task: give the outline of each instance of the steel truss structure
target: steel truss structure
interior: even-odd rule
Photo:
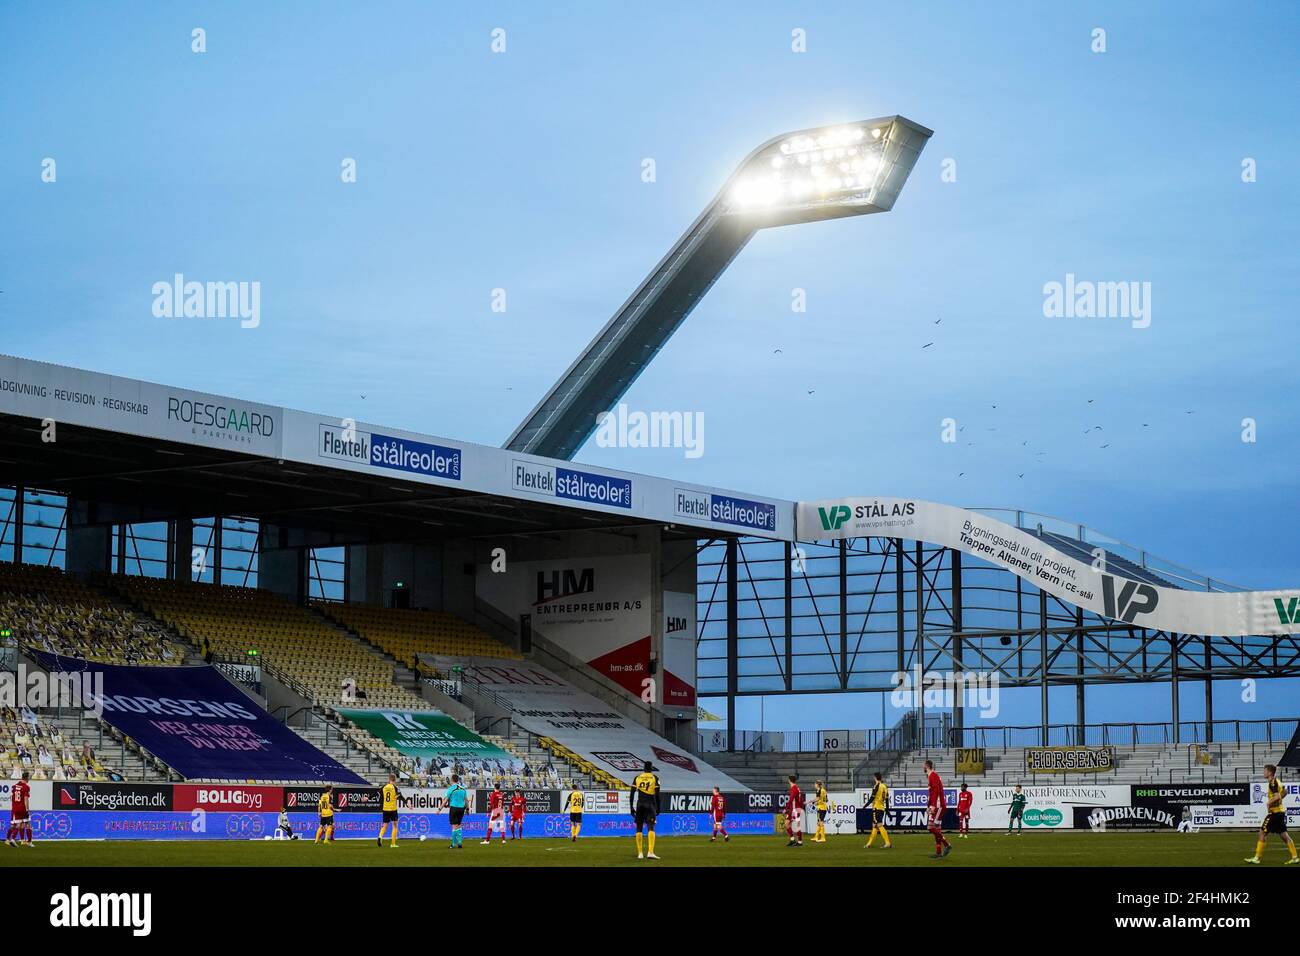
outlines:
[[[995,675],[999,686],[1040,689],[1043,741],[1048,740],[1050,687],[1074,687],[1077,726],[1085,726],[1087,685],[1169,681],[1173,726],[1179,726],[1179,688],[1183,681],[1204,681],[1207,739],[1212,739],[1212,682],[1221,679],[1300,677],[1300,639],[1293,635],[1233,638],[1171,633],[1111,620],[1065,602],[1011,572],[955,550],[894,538],[867,537],[831,542],[785,542],[741,537],[701,540],[698,551],[697,659],[700,696],[727,696],[729,733],[734,743],[736,698],[759,695],[895,691],[904,675],[958,675],[966,681]],[[960,698],[953,710],[953,729],[963,728]]]

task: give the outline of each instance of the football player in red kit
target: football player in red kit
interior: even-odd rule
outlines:
[[[506,835],[504,795],[500,788],[500,783],[496,783],[489,795],[489,818],[487,832],[482,844],[486,846],[490,844],[493,832],[500,832],[502,846],[506,842]]]
[[[31,773],[23,771],[19,780],[13,785],[11,793],[11,817],[6,840],[7,845],[14,846],[24,845],[28,847],[34,847],[29,812],[30,787],[28,781]],[[25,834],[25,841],[20,841]]]
[[[959,827],[959,837],[964,838],[969,837],[971,808],[973,801],[973,794],[964,782],[959,792],[957,802],[957,811]]]
[[[927,773],[928,787],[928,817],[927,824],[929,831],[935,838],[936,849],[932,859],[944,858],[951,852],[952,846],[942,833],[943,815],[946,809],[946,802],[942,780],[936,772],[932,761],[926,759],[924,766]]]
[[[510,806],[510,820],[509,824],[511,839],[523,839],[524,819],[526,811],[526,801],[520,790],[516,789],[512,798]]]
[[[802,847],[804,802],[802,792],[797,784],[797,776],[791,773],[788,777],[790,789],[786,807],[787,829],[790,838],[787,846]]]
[[[714,786],[711,801],[711,811],[713,826],[710,842],[715,842],[718,834],[722,835],[724,842],[729,842],[729,836],[725,828],[726,806],[725,799],[722,795],[719,788]]]

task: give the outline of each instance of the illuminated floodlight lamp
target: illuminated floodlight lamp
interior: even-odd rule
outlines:
[[[596,429],[600,413],[611,410],[753,235],[762,228],[890,211],[932,132],[898,115],[787,133],[763,143],[741,163],[720,192],[510,436],[505,448],[563,460],[571,458]]]
[[[890,210],[931,132],[897,116],[886,119],[832,126],[783,135],[760,146],[739,166],[722,195],[722,209],[725,213],[759,220],[760,227],[885,211]]]

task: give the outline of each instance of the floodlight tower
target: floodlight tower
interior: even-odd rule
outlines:
[[[899,115],[784,134],[759,146],[739,166],[714,199],[507,440],[504,448],[569,460],[596,428],[598,414],[613,407],[758,229],[889,211],[932,132]]]

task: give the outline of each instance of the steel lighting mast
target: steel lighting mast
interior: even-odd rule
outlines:
[[[786,133],[759,146],[738,167],[719,193],[513,433],[504,447],[547,457],[569,460],[597,427],[596,415],[614,406],[749,240],[761,228],[890,211],[932,131],[899,116]]]

